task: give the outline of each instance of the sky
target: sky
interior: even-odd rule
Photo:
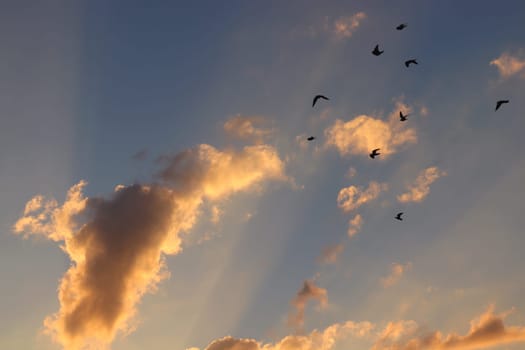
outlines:
[[[1,349],[318,350],[521,349],[525,346],[524,199],[525,159],[522,155],[525,124],[525,3],[517,0],[485,1],[334,1],[154,1],[63,1],[43,2],[7,0],[0,3],[0,345]],[[312,107],[312,98],[319,93],[329,97]],[[370,53],[377,44],[385,52],[378,57]],[[381,154],[373,160],[367,155],[377,147]],[[408,59],[417,59],[418,65],[404,66]],[[497,100],[510,100],[495,111]],[[403,122],[398,118],[400,110],[409,117]]]

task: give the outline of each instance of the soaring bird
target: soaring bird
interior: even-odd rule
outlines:
[[[311,141],[315,140],[315,137],[313,136],[311,136],[307,138],[307,141]]]
[[[373,159],[377,156],[381,154],[378,151],[381,149],[379,148],[375,149],[368,155]]]
[[[407,27],[407,24],[405,23],[403,23],[399,25],[395,28],[398,30],[402,30]]]
[[[385,50],[379,50],[379,45],[376,45],[373,51],[372,50],[373,55],[377,56],[381,55],[384,51]]]
[[[403,212],[399,212],[396,216],[395,219],[400,220],[398,221],[402,221],[403,220],[401,216],[403,215]]]
[[[417,66],[418,62],[417,63],[416,59],[411,59],[406,61],[405,62],[405,66],[408,67],[409,67],[410,64],[416,64]]]
[[[402,122],[407,120],[408,113],[407,115],[403,115],[402,111],[399,112],[400,120],[401,122],[402,120]]]
[[[318,99],[323,99],[328,100],[330,99],[323,95],[316,95],[313,100],[312,107],[314,107]]]
[[[498,103],[497,104],[495,110],[496,111],[500,108],[502,104],[505,104],[511,102],[508,100],[500,100],[496,102]]]

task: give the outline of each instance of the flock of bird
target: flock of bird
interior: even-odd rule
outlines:
[[[313,99],[312,107],[314,107],[319,99],[329,101],[330,99],[324,95],[318,94]],[[377,44],[372,51],[373,56],[379,56],[384,53],[384,50],[380,50]],[[412,64],[418,65],[417,59],[412,58],[413,59],[406,60],[403,64],[408,68]],[[502,105],[511,102],[508,100],[497,100],[495,111],[497,111]],[[380,148],[375,148],[377,149],[373,149],[369,155],[370,158],[375,159],[379,154]],[[404,114],[401,110],[399,113],[400,121],[403,122],[407,120],[408,114]],[[407,23],[402,23],[395,28],[398,30],[402,30],[407,27]],[[402,215],[405,213],[399,212],[394,218],[400,221],[403,221]],[[311,141],[315,140],[315,136],[309,136],[306,141]]]

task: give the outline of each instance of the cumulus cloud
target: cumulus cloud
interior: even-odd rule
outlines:
[[[322,264],[334,264],[337,260],[338,256],[342,253],[344,249],[344,245],[342,244],[338,244],[330,246],[329,246],[323,249],[321,256],[318,258],[318,262]]]
[[[263,117],[257,116],[248,116],[236,115],[226,121],[223,127],[227,134],[240,139],[252,141],[259,144],[263,143],[266,138],[273,134],[274,130],[271,128],[264,128],[269,123]]]
[[[87,183],[83,181],[69,189],[66,199],[61,206],[56,200],[46,200],[41,196],[36,196],[27,203],[23,216],[13,225],[14,232],[26,235],[40,235],[57,242],[61,242],[61,249],[71,258],[72,264],[60,281],[59,294],[60,310],[44,320],[45,329],[55,340],[67,349],[82,349],[89,346],[99,348],[107,346],[119,332],[125,334],[134,330],[137,305],[144,294],[154,292],[159,282],[168,276],[164,261],[166,255],[179,253],[181,249],[181,235],[188,232],[196,223],[203,202],[221,200],[237,192],[253,190],[265,180],[286,180],[283,163],[272,146],[247,146],[241,151],[220,151],[208,145],[201,145],[193,149],[163,159],[164,167],[159,173],[162,184],[118,186],[113,194],[107,197],[86,197],[82,192]]]
[[[305,280],[302,288],[298,292],[294,298],[291,303],[295,310],[295,312],[289,315],[289,325],[293,326],[297,328],[301,328],[304,324],[304,314],[307,302],[310,300],[317,300],[321,307],[325,307],[328,303],[327,290],[323,288],[316,286],[313,280]]]
[[[504,78],[508,78],[518,74],[519,73],[525,73],[525,59],[524,55],[514,56],[507,52],[503,52],[498,58],[491,61],[490,64],[496,66],[498,70],[501,77]],[[520,76],[525,77],[525,74],[523,74]]]
[[[264,344],[254,339],[239,339],[228,336],[211,342],[204,350],[330,350],[334,349],[338,342],[346,337],[363,338],[369,337],[375,326],[369,322],[355,322],[349,321],[345,323],[334,324],[321,331],[315,330],[306,335],[289,335],[275,343]]]
[[[467,334],[463,335],[459,335],[455,333],[445,335],[439,331],[430,332],[426,332],[413,321],[402,321],[389,323],[372,348],[372,350],[425,350],[423,349],[443,350],[447,349],[454,350],[466,350],[483,349],[495,346],[514,343],[525,342],[525,327],[508,327],[504,325],[504,320],[508,312],[498,315],[494,313],[494,306],[490,306],[487,311],[470,322],[470,328]]]
[[[340,190],[337,199],[337,203],[340,208],[345,212],[349,212],[354,210],[358,208],[364,204],[373,200],[377,198],[382,191],[386,191],[388,189],[388,185],[385,183],[380,183],[373,181],[371,181],[366,189],[352,185],[344,188]]]
[[[354,236],[358,233],[361,228],[363,221],[362,217],[360,214],[356,214],[353,218],[349,220],[347,233],[350,238]]]
[[[397,100],[395,109],[388,117],[386,121],[373,116],[364,115],[360,115],[346,122],[342,120],[338,119],[330,126],[326,128],[324,132],[326,141],[324,147],[337,149],[342,156],[355,155],[367,156],[374,148],[380,148],[381,155],[378,159],[384,159],[395,153],[404,146],[417,143],[417,135],[415,129],[407,126],[408,124],[399,122],[399,111],[406,113],[411,113],[413,108]]]
[[[398,201],[403,203],[412,202],[420,202],[424,200],[430,191],[430,185],[439,178],[447,175],[447,173],[438,169],[438,167],[430,167],[420,172],[413,184],[407,186],[407,192],[397,196]]]
[[[383,278],[381,278],[381,283],[384,288],[387,288],[392,286],[396,284],[402,277],[407,271],[411,270],[412,266],[412,262],[408,262],[405,264],[393,263],[391,266],[390,273],[389,275]]]
[[[337,38],[350,38],[360,25],[361,22],[368,16],[363,12],[359,12],[350,16],[341,17],[334,21],[333,28],[333,32]]]

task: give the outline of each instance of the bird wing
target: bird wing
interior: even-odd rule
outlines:
[[[329,98],[323,95],[319,95],[319,98],[326,99],[324,100],[329,100]]]
[[[319,98],[319,95],[315,96],[313,100],[312,107],[316,105],[315,104]]]

